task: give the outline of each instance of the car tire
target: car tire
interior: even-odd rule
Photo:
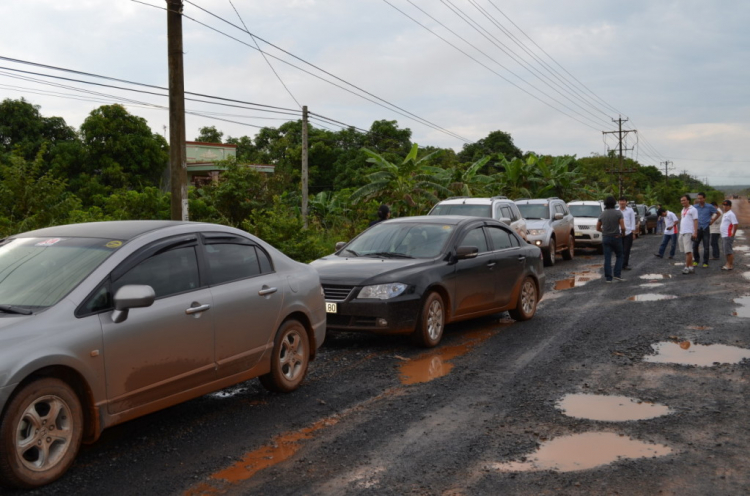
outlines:
[[[431,292],[425,299],[417,325],[413,335],[413,339],[416,344],[422,347],[429,348],[435,347],[441,341],[444,331],[446,316],[445,308],[443,300],[439,293],[435,292]]]
[[[543,250],[544,264],[546,266],[552,266],[555,264],[556,252],[556,248],[555,239],[551,238],[547,249]]]
[[[573,234],[571,233],[569,240],[568,248],[566,250],[562,252],[563,259],[567,261],[571,260],[574,258],[575,250],[575,239]]]
[[[0,482],[6,486],[29,489],[45,485],[61,477],[71,466],[80,448],[83,433],[84,419],[80,400],[71,387],[61,380],[53,378],[43,378],[25,385],[15,394],[6,406],[5,413],[0,423]]]
[[[266,390],[273,392],[282,392],[287,393],[297,389],[305,377],[308,369],[310,353],[308,336],[305,328],[298,320],[286,320],[277,331],[271,358],[271,372],[259,377],[261,383]]]
[[[515,308],[510,310],[509,313],[512,318],[517,321],[523,321],[531,319],[535,314],[538,303],[538,292],[537,287],[533,279],[527,276],[522,283],[519,293],[517,304]]]

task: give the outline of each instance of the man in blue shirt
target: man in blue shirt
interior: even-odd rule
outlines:
[[[709,267],[708,262],[709,258],[710,230],[710,225],[721,215],[713,205],[705,203],[705,193],[701,192],[697,195],[698,203],[694,205],[698,213],[698,230],[697,235],[693,243],[693,266],[697,266],[700,260],[699,247],[702,241],[703,247],[703,268]]]

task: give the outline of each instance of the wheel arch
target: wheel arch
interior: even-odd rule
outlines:
[[[309,354],[309,358],[311,361],[315,359],[317,353],[318,343],[316,342],[315,335],[312,324],[307,314],[301,311],[295,311],[284,318],[281,322],[280,326],[286,322],[292,320],[296,320],[300,322],[305,329],[308,339],[310,349]]]
[[[422,296],[420,303],[420,309],[424,304],[425,300],[431,292],[436,292],[440,295],[443,300],[444,304],[444,308],[446,316],[446,323],[451,321],[453,316],[452,307],[452,300],[448,291],[445,287],[439,284],[435,283],[427,287]]]

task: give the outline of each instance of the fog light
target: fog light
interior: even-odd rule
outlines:
[[[382,318],[378,318],[376,321],[376,325],[379,327],[386,327],[388,326],[388,322],[386,319]]]
[[[536,240],[535,243],[535,245],[540,246],[542,245],[540,244],[542,244],[540,240]]]
[[[593,237],[595,239],[597,239],[601,236],[598,234],[594,234]]]

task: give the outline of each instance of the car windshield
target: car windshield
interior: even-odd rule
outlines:
[[[574,217],[583,217],[598,218],[602,212],[602,208],[598,205],[569,205],[569,209],[571,213]]]
[[[549,219],[549,206],[546,204],[517,204],[518,207],[522,214],[524,218],[529,219]]]
[[[406,258],[434,258],[441,254],[446,243],[454,229],[453,225],[410,223],[396,222],[398,223],[379,223],[369,229],[346,246],[338,255],[344,257],[356,256],[365,257]]]
[[[490,205],[465,204],[437,204],[429,213],[429,215],[452,215],[467,216],[486,217],[490,218],[492,217]]]
[[[120,240],[107,240],[91,238],[16,238],[0,244],[0,313],[23,313],[16,310],[37,310],[54,305],[64,297],[122,244]]]

